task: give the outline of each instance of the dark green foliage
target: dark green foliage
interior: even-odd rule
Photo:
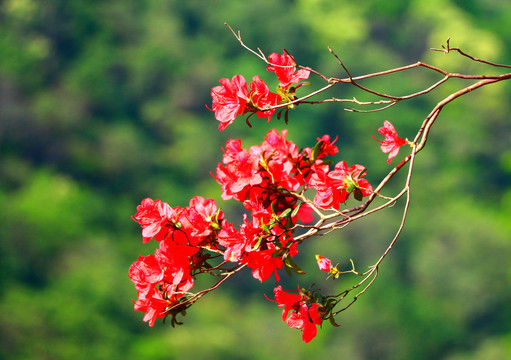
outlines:
[[[138,225],[129,218],[143,197],[161,198],[172,206],[184,206],[194,194],[219,200],[221,191],[210,174],[222,158],[220,148],[228,138],[242,138],[245,147],[259,143],[270,128],[284,128],[284,116],[269,123],[251,117],[252,130],[240,119],[220,134],[213,114],[203,106],[211,103],[209,92],[219,79],[241,73],[248,79],[257,74],[270,84],[274,79],[262,62],[242,48],[223,23],[228,21],[250,47],[260,47],[266,54],[288,50],[300,64],[309,65],[330,77],[345,75],[326,47],[331,46],[354,76],[424,60],[453,72],[470,73],[497,72],[456,56],[428,52],[450,37],[452,45],[494,62],[511,63],[510,6],[504,1],[338,1],[334,0],[254,1],[163,1],[7,0],[0,3],[0,192],[2,224],[0,230],[0,359],[301,359],[320,358],[375,359],[503,359],[511,357],[511,165],[510,84],[490,86],[453,102],[441,114],[425,150],[418,155],[407,227],[394,252],[383,264],[376,284],[337,320],[341,328],[326,325],[309,345],[301,344],[300,334],[281,323],[281,311],[263,298],[262,291],[271,296],[272,284],[260,284],[247,273],[195,304],[187,314],[185,325],[174,329],[166,324],[149,329],[131,306],[135,291],[126,274],[131,262],[151,251],[141,245]],[[385,119],[392,121],[401,136],[409,138],[436,102],[467,83],[452,82],[421,98],[372,114],[347,113],[337,104],[303,106],[289,111],[288,138],[303,147],[314,145],[322,134],[339,135],[340,159],[366,165],[368,181],[375,184],[390,168],[372,137]],[[400,220],[398,208],[303,245],[294,270],[302,268],[308,276],[293,275],[287,288],[305,285],[317,271],[313,254],[320,253],[348,268],[351,257],[361,269],[373,263],[392,238]],[[438,80],[437,74],[417,70],[368,81],[366,85],[398,96],[417,91]],[[333,89],[327,96],[375,100],[351,87]],[[312,85],[297,90],[298,96],[322,83],[311,76]],[[335,281],[320,285],[335,292]],[[239,211],[219,202],[230,215]]]

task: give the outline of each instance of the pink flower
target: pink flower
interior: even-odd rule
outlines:
[[[239,75],[235,75],[232,79],[232,81],[226,78],[221,79],[220,82],[222,86],[213,87],[211,91],[212,100],[212,108],[211,110],[215,112],[215,118],[220,121],[219,130],[223,130],[234,121],[237,116],[244,114],[250,98],[246,82],[243,76]]]
[[[386,137],[382,142],[373,137],[377,141],[381,143],[381,150],[385,153],[389,153],[388,160],[389,165],[392,159],[398,154],[400,147],[410,142],[405,139],[400,138],[397,133],[394,127],[390,122],[385,120],[384,122],[384,126],[379,128],[378,132]]]
[[[331,261],[331,260],[320,255],[315,255],[316,259],[317,262],[320,270],[323,271],[330,272],[331,268],[332,268]]]
[[[270,54],[268,58],[270,63],[267,67],[267,70],[275,72],[280,82],[279,86],[284,89],[287,89],[291,84],[298,83],[302,79],[306,79],[309,77],[310,71],[304,69],[296,70],[296,63],[291,55],[284,51],[282,55],[275,53]]]

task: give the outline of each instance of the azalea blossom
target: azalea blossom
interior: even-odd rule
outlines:
[[[135,286],[140,295],[144,296],[150,293],[159,282],[163,279],[164,273],[158,261],[154,255],[150,255],[148,256],[139,256],[139,259],[132,264],[129,270],[128,275]]]
[[[234,121],[237,116],[249,113],[255,113],[258,117],[263,118],[268,117],[268,122],[275,111],[269,108],[278,104],[281,99],[280,95],[270,92],[268,87],[264,81],[258,76],[254,76],[248,88],[245,78],[241,75],[235,75],[231,80],[224,78],[220,80],[221,86],[216,86],[211,89],[212,102],[212,106],[211,110],[215,112],[215,118],[220,121],[219,130],[223,130]]]
[[[213,87],[211,91],[212,100],[212,108],[211,110],[215,112],[215,118],[220,121],[219,130],[223,130],[234,121],[237,116],[244,114],[250,98],[245,78],[241,75],[235,75],[231,81],[225,77],[220,80],[221,86]]]
[[[331,268],[332,268],[331,261],[331,260],[327,258],[320,255],[315,255],[316,259],[318,265],[320,270],[323,271],[330,272]]]
[[[296,70],[296,63],[291,55],[284,51],[282,55],[275,53],[270,54],[268,57],[270,63],[267,67],[267,70],[274,72],[277,76],[280,82],[279,86],[283,89],[287,89],[291,84],[298,83],[302,79],[306,79],[310,76],[310,71],[305,69]]]
[[[161,241],[167,234],[173,218],[176,214],[176,210],[171,208],[167,203],[162,202],[159,200],[155,201],[150,198],[145,198],[137,208],[137,211],[133,218],[136,221],[142,226],[143,244],[149,241],[154,237],[156,241]]]
[[[251,103],[254,108],[256,113],[258,117],[263,118],[268,117],[269,122],[276,109],[262,110],[274,106],[276,106],[281,99],[281,96],[275,93],[270,92],[268,87],[264,81],[258,76],[254,76],[249,86],[250,88],[250,94],[249,94]]]
[[[222,162],[218,164],[215,178],[222,187],[224,199],[234,198],[242,203],[248,213],[244,215],[242,224],[236,228],[226,220],[214,200],[196,196],[191,199],[188,206],[172,207],[160,200],[143,199],[133,218],[142,228],[142,238],[145,243],[154,238],[160,243],[153,255],[141,256],[131,266],[128,275],[136,287],[138,298],[135,302],[134,309],[145,312],[144,319],[152,327],[158,318],[173,317],[183,309],[178,305],[191,295],[197,275],[208,272],[215,267],[207,261],[213,258],[209,250],[223,257],[224,262],[237,263],[234,268],[244,265],[251,269],[253,277],[262,282],[267,280],[274,275],[276,280],[280,280],[278,272],[286,266],[297,272],[302,270],[290,259],[298,254],[298,243],[293,236],[297,222],[307,223],[313,221],[313,207],[294,194],[307,186],[316,188],[327,208],[344,200],[353,189],[371,188],[363,178],[364,168],[359,165],[347,166],[345,162],[338,163],[331,172],[324,157],[338,153],[338,149],[328,135],[319,138],[316,147],[301,150],[292,142],[287,139],[287,129],[281,132],[271,129],[261,144],[244,149],[240,140],[231,139],[225,144]],[[289,326],[303,331],[303,339],[308,343],[316,334],[316,326],[322,322],[322,306],[311,300],[310,295],[300,292],[292,296],[294,302],[281,290],[276,296],[278,304],[287,304],[284,319]],[[266,101],[274,101],[265,84],[254,78],[247,93],[252,94],[241,113],[261,111],[269,116],[271,111],[255,109],[254,105],[266,107]],[[232,91],[244,81],[237,77],[222,82],[227,85],[216,93],[230,94],[234,104],[239,94]]]
[[[388,158],[388,163],[390,164],[392,159],[398,154],[400,147],[410,142],[405,139],[400,138],[397,133],[393,125],[389,121],[385,120],[384,122],[384,126],[379,128],[378,132],[386,137],[382,142],[373,137],[377,141],[381,143],[381,150],[385,153],[389,153]]]
[[[246,254],[241,261],[241,263],[246,263],[248,267],[252,269],[252,273],[253,277],[257,279],[261,282],[266,281],[273,273],[277,281],[281,280],[276,270],[283,268],[284,264],[283,259],[279,256],[274,256],[276,251],[275,246],[270,246],[267,250],[263,250],[253,251]]]
[[[341,161],[335,165],[335,168],[331,171],[322,166],[312,166],[312,174],[309,181],[309,186],[317,190],[314,200],[315,205],[325,209],[331,207],[339,209],[341,203],[344,203],[352,192],[355,192],[355,198],[357,198],[357,192],[360,198],[370,195],[372,191],[372,187],[366,179],[362,178],[365,174],[365,169],[362,165],[356,164],[348,167],[345,161]]]
[[[284,307],[282,315],[283,320],[289,327],[302,330],[302,340],[307,343],[311,341],[317,334],[317,325],[321,325],[323,318],[322,306],[318,303],[312,302],[308,295],[299,290],[297,294],[285,292],[279,284],[274,290],[275,301],[278,307]]]
[[[156,319],[164,317],[163,312],[169,303],[164,299],[161,292],[155,291],[148,296],[144,297],[140,297],[134,303],[134,309],[138,311],[142,311],[146,313],[142,321],[148,322],[149,326],[154,326]]]

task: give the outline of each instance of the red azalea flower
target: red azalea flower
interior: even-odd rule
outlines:
[[[357,163],[349,168],[344,160],[335,165],[334,170],[327,172],[323,167],[313,166],[312,168],[313,172],[308,185],[317,190],[317,193],[314,199],[314,204],[322,208],[334,207],[335,209],[339,209],[340,203],[344,203],[352,192],[359,191],[360,195],[364,197],[370,195],[372,191],[372,187],[366,179],[363,179],[365,168]]]
[[[335,187],[331,180],[328,176],[328,167],[326,170],[322,167],[317,167],[313,166],[312,168],[313,172],[309,180],[309,186],[317,190],[316,196],[313,201],[316,206],[326,209],[330,207],[335,203],[339,203],[338,196],[340,195],[340,191],[335,191]]]
[[[248,267],[252,269],[252,276],[262,282],[266,280],[274,273],[277,281],[281,280],[277,272],[277,269],[282,269],[284,265],[283,260],[278,256],[274,256],[275,252],[275,246],[268,245],[270,248],[266,250],[259,250],[250,252],[243,256],[241,263],[245,263]]]
[[[296,164],[301,162],[302,157],[299,152],[298,147],[292,142],[286,140],[288,130],[284,129],[281,135],[277,130],[273,129],[267,133],[264,141],[259,148],[263,158],[265,170],[270,174],[273,184],[277,186],[281,186],[292,191],[296,191],[304,182],[299,170],[296,168]]]
[[[283,321],[286,321],[289,311],[294,310],[299,302],[302,301],[302,295],[300,291],[298,294],[289,293],[285,292],[279,284],[274,290],[275,301],[279,307],[284,307],[283,311],[282,316]]]
[[[194,246],[190,246],[176,243],[170,239],[166,239],[160,243],[159,248],[155,250],[155,255],[159,262],[161,267],[165,269],[164,276],[164,280],[166,287],[167,298],[169,298],[173,295],[175,291],[187,291],[194,285],[194,280],[191,274],[192,269],[191,265],[193,256],[198,253],[199,249]],[[176,231],[176,233],[183,233],[180,231]]]
[[[291,84],[298,83],[302,79],[306,79],[309,77],[310,71],[304,69],[296,70],[296,63],[291,55],[284,51],[282,55],[275,53],[270,54],[268,58],[270,63],[267,67],[267,70],[275,72],[280,82],[279,86],[284,89],[287,89]]]
[[[222,86],[213,87],[211,91],[212,100],[212,108],[211,110],[215,112],[215,118],[220,121],[219,130],[223,130],[234,121],[237,116],[244,114],[247,104],[250,99],[246,81],[242,75],[235,75],[232,79],[232,81],[226,78],[221,79],[220,82]]]
[[[171,219],[176,216],[176,211],[170,207],[167,203],[164,203],[159,200],[155,201],[149,198],[145,198],[137,208],[137,211],[133,218],[137,222],[142,226],[143,244],[149,241],[154,237],[156,241],[161,241],[169,231],[169,227],[171,224]]]
[[[400,147],[408,143],[409,141],[405,139],[400,138],[397,133],[394,127],[390,122],[385,120],[384,122],[384,126],[379,128],[378,132],[386,137],[382,142],[373,137],[377,141],[381,143],[381,150],[385,153],[389,153],[388,160],[389,165],[392,159],[398,154]]]
[[[312,214],[313,209],[307,204],[303,202],[298,211],[297,216],[300,221],[304,223],[308,223],[312,222],[314,218]]]
[[[128,275],[135,286],[139,294],[147,294],[163,279],[164,273],[158,261],[154,255],[144,256],[146,257],[140,255],[138,261],[134,262],[130,267]]]
[[[190,200],[190,206],[183,209],[183,210],[180,214],[179,221],[182,226],[182,231],[185,231],[189,237],[190,245],[198,245],[206,239],[212,232],[211,226],[213,220],[221,220],[223,213],[218,211],[215,201],[211,199],[205,199],[199,196],[196,196]],[[214,217],[218,217],[218,219],[213,219]]]
[[[244,223],[240,227],[239,231],[233,227],[232,223],[228,224],[225,222],[218,234],[218,241],[220,245],[226,248],[224,252],[224,261],[235,262],[240,261],[243,255],[250,252],[257,241],[257,237],[261,230],[258,226],[254,225],[253,221],[249,222],[245,214],[243,219]]]
[[[315,337],[317,333],[316,325],[321,325],[322,319],[321,305],[315,302],[311,302],[307,295],[298,290],[298,294],[294,294],[283,291],[280,285],[274,289],[275,301],[279,307],[284,307],[282,317],[289,327],[303,330],[302,340],[307,343]],[[291,314],[288,318],[288,316],[291,311]]]
[[[310,342],[317,334],[317,330],[316,325],[321,325],[322,321],[322,317],[317,303],[312,303],[310,307],[304,304],[299,307],[298,311],[292,313],[286,322],[289,327],[303,330],[302,339],[305,343]]]
[[[281,99],[280,95],[270,92],[268,87],[262,79],[258,76],[254,76],[252,81],[249,86],[250,88],[250,92],[249,94],[250,100],[253,106],[259,109],[264,109],[269,107],[276,106]],[[268,117],[269,122],[276,109],[270,110],[265,110],[257,111],[256,113],[258,117],[263,118]]]
[[[260,154],[249,152],[241,147],[241,140],[229,139],[225,148],[225,153],[223,159],[225,166],[219,163],[216,172],[216,179],[218,183],[222,185],[223,192],[222,197],[225,200],[232,198],[243,201],[245,194],[249,187],[261,184],[263,180],[259,171],[259,166]]]
[[[348,196],[355,188],[359,189],[364,197],[370,195],[372,191],[372,187],[366,179],[362,178],[365,174],[365,167],[361,165],[357,164],[348,167],[345,161],[341,161],[335,165],[334,171],[329,172],[328,176],[332,179],[339,181],[342,181],[342,185],[343,189],[346,193],[343,200],[340,202],[344,202]]]
[[[142,321],[148,322],[149,326],[153,327],[156,320],[165,316],[161,313],[164,311],[168,304],[167,300],[164,299],[160,291],[154,291],[148,296],[143,298],[139,298],[134,304],[135,310],[140,311],[147,312]]]

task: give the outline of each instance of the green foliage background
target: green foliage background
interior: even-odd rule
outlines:
[[[112,0],[104,2],[51,0],[7,0],[0,2],[0,200],[0,359],[308,359],[313,358],[486,360],[511,358],[511,130],[510,113],[511,82],[483,88],[454,102],[443,111],[426,147],[417,160],[408,226],[393,253],[385,262],[377,282],[340,320],[341,328],[326,326],[310,344],[302,344],[299,332],[288,328],[281,320],[281,311],[263,297],[275,284],[260,284],[247,273],[193,305],[180,328],[160,324],[151,329],[142,320],[143,314],[133,311],[131,299],[137,295],[126,274],[137,255],[153,252],[151,245],[142,246],[138,225],[129,218],[142,198],[151,196],[182,207],[196,194],[220,200],[220,190],[210,173],[221,158],[220,148],[228,138],[242,138],[245,145],[259,144],[268,129],[285,127],[282,121],[253,121],[254,129],[248,129],[241,118],[221,134],[216,130],[218,123],[204,105],[210,103],[209,91],[221,78],[241,74],[248,78],[258,74],[273,82],[272,74],[265,74],[264,65],[239,45],[223,23],[241,31],[246,43],[269,54],[286,48],[300,62],[333,77],[343,73],[326,48],[331,45],[355,76],[422,60],[457,73],[496,73],[491,69],[456,56],[430,52],[451,37],[451,44],[481,58],[511,64],[511,3],[503,0],[403,0],[395,1],[281,0],[242,1]],[[393,122],[402,136],[410,136],[435,103],[467,83],[452,81],[431,94],[375,114],[347,113],[338,105],[302,107],[291,113],[288,138],[302,147],[314,145],[316,136],[339,135],[339,160],[367,165],[373,184],[389,170],[385,156],[371,137],[386,118]],[[344,264],[352,257],[361,269],[372,264],[387,245],[399,221],[399,207],[304,245],[300,257],[308,277],[287,279],[288,288],[314,280],[331,292],[347,283],[320,282],[313,255],[318,252]],[[421,69],[366,83],[373,87],[396,95],[421,90],[438,77]],[[337,88],[327,95],[368,99],[366,95],[349,88]],[[230,203],[220,204],[231,217],[239,215]]]

